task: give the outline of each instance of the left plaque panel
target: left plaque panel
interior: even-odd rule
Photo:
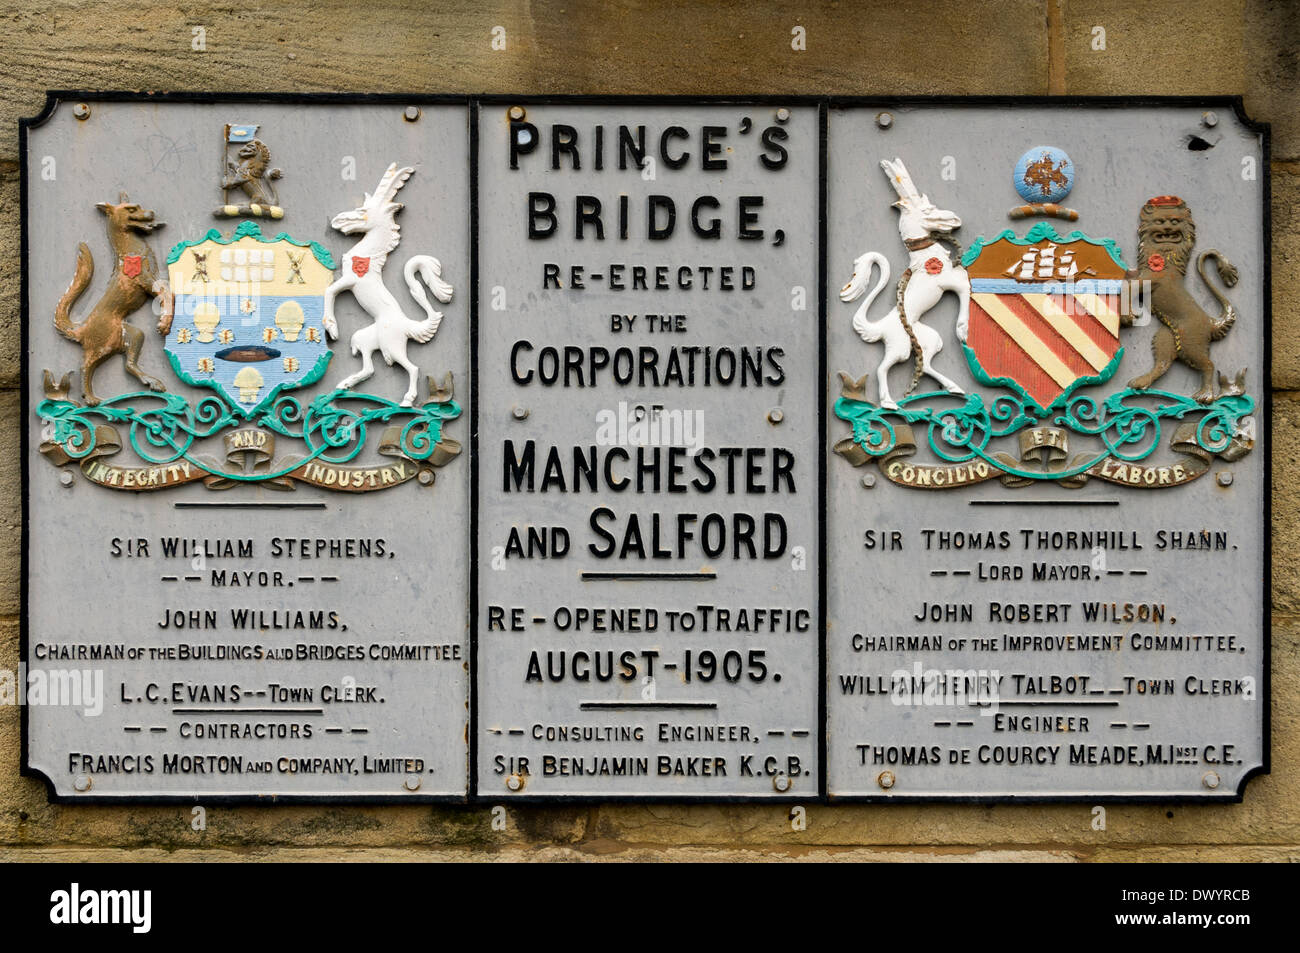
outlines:
[[[62,100],[25,125],[25,454],[24,766],[63,800],[176,798],[462,799],[467,792],[471,188],[466,104],[442,102],[404,109],[403,103]]]

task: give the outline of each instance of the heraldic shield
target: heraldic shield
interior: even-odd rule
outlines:
[[[176,374],[189,385],[212,388],[228,399],[234,411],[249,419],[284,391],[311,385],[323,376],[331,358],[323,326],[324,294],[332,280],[335,263],[327,249],[315,242],[300,242],[283,233],[265,239],[257,222],[245,221],[227,239],[214,228],[203,239],[178,243],[167,257],[169,280],[176,299],[175,319],[163,347]]]
[[[1042,411],[1066,399],[1079,386],[1104,383],[1114,374],[1123,352],[1119,342],[1120,318],[1126,307],[1124,283],[1127,269],[1113,240],[1093,240],[1077,230],[1064,239],[1046,223],[1038,223],[1021,239],[1008,229],[991,242],[977,241],[963,259],[971,284],[966,355],[975,377],[987,386],[1008,386],[1024,395]]]

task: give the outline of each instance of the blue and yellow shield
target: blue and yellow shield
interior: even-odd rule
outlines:
[[[163,346],[176,374],[189,385],[218,390],[236,412],[249,419],[271,403],[283,391],[311,385],[324,376],[331,354],[322,325],[324,297],[336,266],[330,252],[316,242],[299,242],[283,232],[268,240],[255,222],[245,221],[227,238],[213,228],[202,239],[178,243],[167,256],[169,279],[175,298],[175,318]]]

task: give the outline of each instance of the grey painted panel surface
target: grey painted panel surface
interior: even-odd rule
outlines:
[[[408,316],[421,314],[402,282],[401,265],[414,254],[436,255],[455,292],[434,340],[408,350],[423,374],[453,374],[462,415],[444,433],[469,444],[470,197],[465,106],[425,106],[419,122],[404,122],[400,105],[94,103],[90,120],[78,122],[68,102],[31,134],[29,146],[30,405],[27,483],[30,499],[28,664],[36,670],[72,669],[103,673],[104,704],[97,717],[76,706],[30,706],[27,761],[67,797],[212,796],[302,796],[388,798],[465,795],[467,780],[469,455],[439,467],[433,487],[414,481],[373,492],[341,493],[298,482],[292,492],[254,484],[216,491],[196,483],[147,494],[92,485],[72,465],[70,487],[39,453],[43,368],[60,374],[78,367],[82,351],[53,328],[54,308],[73,274],[78,241],[88,243],[97,272],[71,317],[82,322],[108,281],[113,261],[97,202],[116,201],[122,188],[168,223],[149,240],[161,266],[171,246],[217,228],[228,237],[239,221],[216,219],[223,125],[255,122],[284,177],[276,182],[285,218],[259,221],[267,238],[283,229],[296,239],[321,241],[341,267],[356,238],[330,229],[331,216],[356,206],[394,160],[417,170],[399,194],[401,238],[384,280]],[[339,338],[326,377],[300,394],[315,399],[360,365],[347,351],[350,335],[371,323],[352,294],[338,299]],[[183,385],[167,364],[152,313],[144,306],[129,321],[146,332],[141,367],[193,402],[208,393]],[[252,556],[166,557],[163,539],[251,542]],[[117,355],[100,366],[95,385],[103,397],[140,390]],[[106,646],[145,657],[104,661],[46,658],[48,647]],[[182,646],[225,652],[262,646],[262,659],[151,658],[149,653]],[[375,377],[355,389],[397,401],[407,376],[381,362]],[[377,453],[378,422],[352,466],[382,467],[395,459]],[[326,540],[321,558],[302,559],[285,540]],[[369,546],[371,557],[329,555],[332,540]],[[277,435],[276,463],[303,451],[301,442]],[[323,627],[293,628],[299,610],[323,613]],[[253,574],[250,586],[217,585],[220,572]],[[126,540],[147,539],[148,557],[127,557]],[[194,448],[198,455],[221,457],[219,436]],[[222,509],[176,506],[239,501],[253,506]],[[139,464],[128,443],[110,464]],[[237,627],[232,609],[264,614]],[[317,504],[308,510],[257,507],[286,502]],[[159,628],[179,610],[186,628]],[[302,658],[314,651],[344,654],[331,660]],[[287,647],[288,659],[264,657]]]
[[[1093,479],[1077,490],[1050,483],[1011,489],[994,480],[946,490],[896,486],[873,462],[857,468],[835,455],[828,464],[828,789],[831,797],[1182,796],[1232,797],[1246,774],[1263,763],[1267,581],[1263,558],[1267,429],[1260,409],[1266,388],[1263,181],[1260,137],[1223,112],[1215,129],[1204,129],[1199,108],[919,106],[897,109],[890,129],[877,127],[874,108],[830,110],[827,278],[829,399],[841,396],[834,372],[871,373],[866,393],[874,400],[881,344],[866,344],[851,326],[855,307],[837,299],[860,254],[875,249],[891,260],[895,277],[906,267],[893,191],[878,162],[899,157],[934,204],[960,214],[962,246],[1012,227],[1022,237],[1032,221],[1011,222],[1007,210],[1023,202],[1011,188],[1011,171],[1022,152],[1044,143],[1064,149],[1076,163],[1075,189],[1062,203],[1082,212],[1078,222],[1055,225],[1117,240],[1130,267],[1136,264],[1138,213],[1147,199],[1172,193],[1185,199],[1196,218],[1196,252],[1217,247],[1237,265],[1241,282],[1228,292],[1241,317],[1211,354],[1226,375],[1248,367],[1246,392],[1256,400],[1255,449],[1237,462],[1214,460],[1207,474],[1185,485],[1141,490]],[[905,698],[907,678],[932,672],[981,672],[1004,680],[976,707],[960,696]],[[955,335],[957,300],[949,294],[925,319],[946,344],[934,364],[968,391],[1008,393],[976,384]],[[1120,331],[1124,354],[1113,380],[1091,390],[1106,396],[1149,367],[1155,321]],[[1039,544],[1039,531],[1112,531],[1098,549]],[[1107,639],[1089,647],[1012,648],[1008,636],[1069,636]],[[1222,550],[1171,550],[1172,532],[1227,540]],[[1156,386],[1191,395],[1198,378],[1179,363]],[[1167,447],[1176,422],[1167,420],[1149,464],[1186,461]],[[1117,603],[1121,619],[1088,621],[1084,606]],[[917,425],[915,465],[940,463],[927,446],[924,425]],[[830,412],[827,421],[827,448],[849,435],[848,424]],[[1186,287],[1211,316],[1219,310],[1193,273]],[[1066,566],[1066,579],[1033,581],[1035,564]],[[913,370],[907,358],[889,378],[896,396],[904,391]],[[1062,606],[1055,621],[1032,621],[1034,607]],[[872,311],[875,320],[893,305],[893,280]],[[1136,614],[1164,612],[1163,622],[1122,619],[1128,603]],[[1096,450],[1096,443],[1074,434],[1070,454]],[[880,637],[935,635],[940,642],[892,642]],[[956,533],[965,546],[941,548],[940,532]],[[1153,638],[1212,635],[1212,640],[1158,643]],[[1209,150],[1188,150],[1193,133],[1214,143]],[[1006,607],[1013,620],[991,619],[992,606]],[[1014,439],[994,446],[1018,454]],[[901,547],[883,546],[897,532]]]
[[[816,108],[798,107],[780,124],[775,106],[530,105],[523,102],[541,143],[511,171],[506,106],[485,106],[480,117],[480,482],[478,664],[478,793],[483,796],[814,797],[818,789],[818,581],[817,271],[818,145]],[[528,238],[529,192],[553,194],[559,223],[554,237]],[[660,490],[613,487],[601,468],[612,458],[612,483],[635,477],[637,452],[660,453]],[[644,128],[651,167],[618,169],[619,125]],[[647,237],[646,210],[651,195],[669,196],[676,207],[675,232],[662,240]],[[602,204],[604,238],[576,238],[575,199],[595,195]],[[570,546],[563,557],[527,556],[528,531],[566,528]],[[580,170],[565,151],[551,169],[556,123],[576,129]],[[532,492],[503,467],[522,459],[530,440],[536,457]],[[756,558],[731,548],[746,513],[756,522]],[[718,200],[699,206],[701,230],[717,218],[722,233],[716,240],[692,233],[691,210],[701,195]],[[626,428],[636,405],[661,406],[646,419],[663,425],[640,435]],[[597,456],[596,490],[575,473],[574,450]],[[722,267],[753,271],[753,288],[720,289]],[[721,127],[714,136],[725,170],[703,167],[706,127]],[[608,579],[583,574],[628,572],[687,573],[691,578]],[[745,448],[729,493],[722,448]],[[650,315],[684,315],[681,331],[647,327]],[[682,169],[669,168],[659,150],[664,131],[676,127],[666,140],[669,159],[690,152]],[[742,196],[762,196],[752,223],[740,218]],[[593,348],[608,349],[609,363],[592,383]],[[619,195],[628,196],[628,238],[619,237]],[[561,266],[561,287],[545,287],[545,264]],[[551,447],[565,486],[544,477]],[[604,169],[596,168],[596,128],[604,125]],[[611,315],[637,316],[630,329],[612,330]],[[759,368],[741,386],[742,352]],[[708,479],[702,461],[721,481],[710,489],[686,484]],[[710,555],[702,541],[725,538],[725,551]],[[510,551],[511,531],[523,534],[524,554]],[[647,267],[647,288],[636,289],[634,267]],[[789,159],[771,170],[760,162],[784,151]],[[627,537],[635,526],[643,537],[644,556]],[[740,237],[745,226],[764,229],[761,240]],[[540,383],[559,357],[559,381]],[[575,288],[571,265],[584,268],[582,289]],[[565,349],[576,355],[565,387]],[[679,472],[669,490],[669,454]],[[657,265],[668,288],[655,289]],[[773,555],[763,555],[764,525]],[[592,613],[575,629],[571,616]],[[746,459],[756,467],[748,488]]]
[[[505,106],[484,105],[481,116],[480,441],[478,792],[491,797],[815,797],[819,729],[827,731],[831,797],[1232,796],[1264,758],[1266,428],[1256,426],[1254,450],[1183,485],[1143,491],[1093,479],[1085,486],[914,488],[895,485],[875,463],[856,468],[829,450],[851,431],[832,411],[822,434],[817,424],[817,110],[801,105],[782,123],[773,105],[529,106],[541,145],[510,171]],[[29,705],[27,761],[67,797],[231,796],[408,797],[464,794],[466,769],[469,462],[465,453],[437,469],[437,484],[346,495],[298,482],[292,494],[253,484],[219,492],[194,484],[142,495],[92,485],[78,473],[68,487],[36,449],[48,435],[30,415],[28,674],[102,673],[101,715],[81,705]],[[413,254],[436,254],[455,292],[434,342],[410,349],[423,374],[453,372],[462,415],[446,434],[469,445],[469,189],[464,108],[426,105],[419,123],[402,122],[400,106],[95,104],[90,122],[77,123],[67,103],[31,136],[28,158],[31,407],[42,401],[41,369],[73,370],[81,353],[50,321],[85,240],[98,268],[72,319],[82,321],[112,270],[99,203],[125,189],[169,223],[150,240],[160,264],[174,243],[238,224],[213,218],[221,125],[257,121],[273,151],[286,218],[262,228],[324,243],[345,275],[352,239],[329,229],[329,217],[356,204],[393,159],[413,165],[392,273]],[[1195,213],[1198,253],[1215,246],[1235,262],[1242,280],[1229,294],[1242,317],[1211,353],[1228,378],[1243,367],[1258,421],[1264,385],[1264,233],[1260,139],[1225,113],[1208,134],[1196,108],[917,107],[898,109],[887,132],[874,124],[875,109],[831,109],[827,264],[828,405],[840,397],[839,369],[875,388],[881,344],[864,344],[838,294],[863,250],[883,252],[897,277],[906,260],[880,159],[901,157],[923,193],[962,216],[961,243],[1030,225],[1009,220],[1011,167],[1030,145],[1062,146],[1078,166],[1069,204],[1089,237],[1116,239],[1129,266],[1136,264],[1136,214],[1148,197],[1178,193]],[[736,490],[635,491],[609,485],[634,474],[638,444],[690,480],[727,469],[711,452],[738,447]],[[155,650],[180,645],[357,646],[361,658],[333,661],[160,659]],[[992,701],[895,704],[903,678],[933,671],[989,674],[997,689]],[[827,725],[817,724],[818,454],[827,453]],[[945,341],[935,368],[990,400],[998,388],[977,385],[955,337],[952,295],[924,319]],[[280,540],[384,539],[384,559],[289,559]],[[340,337],[326,378],[302,393],[319,396],[358,366],[344,342],[370,322],[350,294],[338,299]],[[1122,330],[1123,357],[1103,396],[1148,367],[1154,322]],[[162,539],[252,540],[254,556],[164,557]],[[145,332],[142,368],[197,401],[168,368],[147,306],[130,320]],[[619,125],[646,126],[650,170],[618,169]],[[529,191],[554,194],[557,235],[528,239]],[[574,126],[583,169],[549,169],[555,122]],[[742,386],[713,381],[724,346],[751,358],[758,380]],[[673,236],[648,238],[646,203],[655,194],[675,203]],[[97,373],[101,396],[138,390],[115,355]],[[382,365],[362,390],[397,399],[406,376]],[[755,516],[757,556],[735,555],[736,513]],[[529,440],[535,452],[534,490],[505,486]],[[598,196],[604,238],[595,238],[594,205],[579,241],[575,196]],[[324,630],[275,629],[286,612],[321,611]],[[1084,607],[1110,605],[1162,618],[1088,621]],[[718,289],[723,265],[753,268],[754,288]],[[216,586],[219,571],[270,572],[266,585]],[[1099,546],[1036,539],[1039,531],[1110,534]],[[1196,377],[1180,363],[1158,385],[1188,395]],[[705,126],[719,143],[726,170],[702,168]],[[396,662],[368,657],[386,646],[420,646],[421,659]],[[1149,463],[1174,465],[1169,419]],[[357,686],[361,703],[323,704],[323,691]],[[145,652],[143,660],[96,660],[102,645]],[[1076,637],[1070,646],[1013,647],[1022,637]],[[575,448],[597,460],[594,492],[575,462]],[[659,135],[670,126],[667,155],[691,154],[680,171],[663,162]],[[396,272],[386,282],[408,314],[418,314]],[[1207,531],[1210,549],[1169,549],[1172,532],[1196,542]],[[718,217],[720,239],[690,234],[695,202],[703,230]],[[893,394],[906,390],[911,358],[892,369]],[[254,505],[221,511],[174,506],[220,500]],[[677,330],[647,327],[651,315],[684,315]],[[148,558],[117,556],[139,537],[150,541]],[[288,500],[324,504],[314,511],[256,507]],[[1022,608],[1057,613],[1055,621],[1016,621]],[[916,466],[935,463],[918,424]],[[1188,288],[1211,315],[1215,304],[1194,276]],[[620,237],[618,196],[628,195],[628,238]],[[235,627],[230,611],[262,611],[262,620]],[[1034,567],[1062,567],[1065,578],[1033,581]],[[603,169],[595,169],[595,127],[604,124]],[[384,466],[372,440],[355,464]],[[237,705],[311,711],[228,714]],[[607,579],[624,572],[678,574],[678,578]],[[559,289],[545,287],[545,263],[559,264]],[[272,683],[314,693],[273,695]],[[1194,132],[1214,148],[1188,150]],[[1074,432],[1070,456],[1090,446]],[[766,526],[777,555],[762,555]],[[641,264],[651,287],[633,287]]]

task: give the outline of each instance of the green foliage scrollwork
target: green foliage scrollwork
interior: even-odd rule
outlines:
[[[253,482],[281,477],[312,460],[341,465],[355,459],[366,445],[368,427],[373,424],[389,424],[404,420],[397,449],[416,462],[428,459],[442,438],[443,423],[461,415],[461,408],[453,399],[408,408],[378,396],[337,389],[314,399],[306,406],[293,396],[281,396],[251,422],[303,443],[305,453],[283,469],[252,474],[221,471],[210,461],[201,461],[192,454],[196,443],[248,422],[219,396],[205,396],[192,405],[184,397],[169,393],[137,392],[117,396],[92,407],[61,399],[44,399],[37,407],[38,417],[46,423],[48,437],[62,446],[70,458],[80,460],[95,451],[99,424],[126,426],[132,449],[150,465],[167,465],[184,459],[205,472],[232,480]]]
[[[1147,458],[1161,442],[1162,421],[1183,419],[1192,414],[1203,414],[1195,430],[1197,445],[1211,455],[1225,451],[1256,406],[1250,395],[1224,395],[1207,405],[1188,397],[1158,390],[1139,391],[1125,388],[1101,400],[1079,393],[1047,413],[1022,395],[1000,394],[987,404],[980,394],[957,395],[935,392],[913,395],[900,401],[896,411],[842,395],[833,406],[836,416],[852,424],[852,440],[872,457],[884,457],[897,446],[896,422],[925,427],[931,451],[946,463],[962,463],[981,458],[1000,470],[1020,477],[1038,480],[1057,480],[1083,473],[1109,458],[1131,464]],[[1061,427],[1077,435],[1098,438],[1103,448],[1067,469],[1051,471],[1022,470],[994,457],[990,444],[1000,438],[1016,436],[1022,429],[1045,424]],[[936,406],[934,401],[961,400],[958,406]]]

